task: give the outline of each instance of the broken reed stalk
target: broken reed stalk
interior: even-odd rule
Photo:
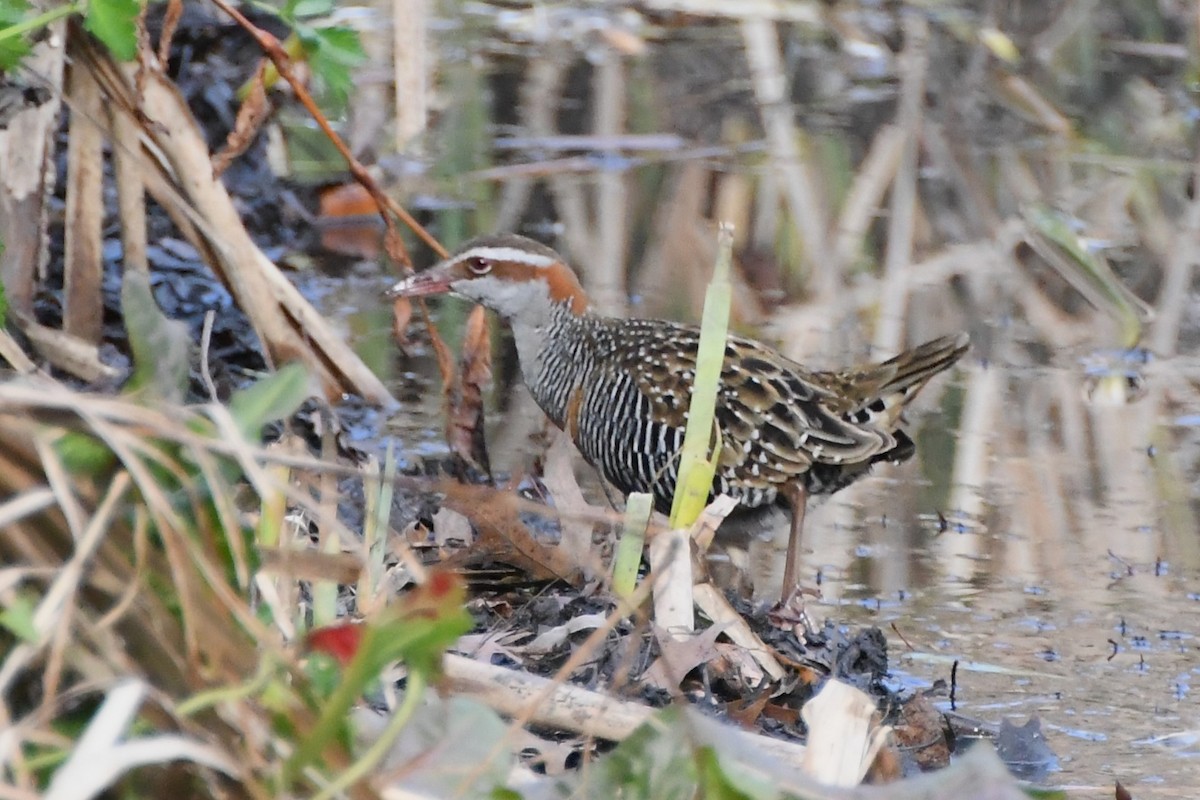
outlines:
[[[653,577],[652,596],[655,624],[675,639],[685,639],[695,632],[695,602],[693,592],[694,575],[692,566],[690,529],[671,528],[658,534],[650,541],[649,552],[650,570]]]
[[[115,143],[111,149],[114,181],[116,189],[121,233],[123,267],[127,270],[135,270],[145,273],[149,273],[148,248],[148,230],[146,204],[146,188],[139,159],[135,152],[140,149],[138,125],[130,116],[111,106],[108,110],[108,124],[111,138]]]
[[[651,494],[634,492],[627,497],[623,528],[617,547],[613,562],[612,577],[612,591],[618,598],[629,599],[636,588],[636,579],[644,545],[646,532],[653,509],[653,498]]]

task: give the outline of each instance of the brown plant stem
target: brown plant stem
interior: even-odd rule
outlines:
[[[351,174],[371,195],[379,208],[381,217],[387,227],[387,244],[389,256],[408,267],[411,262],[395,227],[395,221],[387,212],[399,219],[440,257],[444,258],[448,254],[443,246],[401,206],[385,194],[363,164],[354,157],[341,137],[337,134],[304,85],[291,69],[291,59],[276,37],[258,27],[225,0],[211,0],[215,5],[227,14],[253,37],[278,70],[280,76],[286,80],[300,102],[310,114],[346,162]]]

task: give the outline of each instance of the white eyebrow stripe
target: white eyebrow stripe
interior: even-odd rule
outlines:
[[[520,263],[543,268],[547,268],[556,263],[557,259],[544,255],[517,248],[485,246],[470,249],[454,259],[460,261],[475,257],[488,259],[494,261],[506,261]]]

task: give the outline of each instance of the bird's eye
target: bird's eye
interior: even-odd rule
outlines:
[[[489,259],[481,257],[472,257],[467,262],[467,266],[470,272],[477,276],[485,275],[492,270],[493,264]]]

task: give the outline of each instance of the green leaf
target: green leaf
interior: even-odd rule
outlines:
[[[332,100],[339,104],[344,103],[353,84],[352,69],[366,62],[366,56],[357,32],[347,27],[333,26],[320,28],[305,26],[296,26],[296,33],[299,37],[315,76],[321,80]]]
[[[157,399],[175,403],[181,402],[187,386],[190,364],[191,336],[185,323],[167,318],[159,308],[154,298],[147,273],[136,270],[126,270],[122,286],[121,305],[134,362],[134,371],[125,388],[126,393],[141,393]]]
[[[0,39],[0,72],[8,71],[17,67],[22,59],[30,53],[31,47],[24,38],[18,37]]]
[[[579,791],[580,796],[636,798],[642,800],[687,800],[701,795],[697,793],[698,775],[692,747],[686,732],[681,710],[674,708],[662,712],[636,730],[586,774]]]
[[[34,620],[36,605],[34,599],[25,592],[19,592],[6,607],[0,610],[0,625],[9,630],[20,639],[26,642],[35,642],[39,639]]]
[[[333,693],[341,679],[341,669],[339,664],[333,656],[320,652],[312,652],[306,660],[304,665],[305,671],[311,682],[313,690],[321,697],[329,697]]]
[[[25,35],[15,30],[9,31],[24,20],[31,7],[25,0],[0,0],[0,71],[10,70],[17,66],[21,59],[30,52],[30,45]]]
[[[22,21],[31,8],[30,4],[25,0],[0,0],[0,31],[12,26]]]
[[[426,678],[436,671],[445,649],[473,627],[471,617],[464,609],[465,583],[446,572],[432,572],[427,583],[410,591],[397,606],[390,608],[381,620],[364,624],[355,654],[343,673],[341,681],[324,703],[319,717],[284,767],[285,773],[289,778],[299,775],[304,767],[316,761],[323,748],[343,732],[351,709],[363,692],[375,683],[386,666],[396,660],[403,660],[409,669],[410,681],[418,674]]]
[[[89,0],[84,22],[85,27],[105,44],[117,59],[123,61],[131,61],[136,57],[137,47],[136,19],[140,10],[139,0]]]
[[[312,394],[307,370],[300,363],[291,363],[284,366],[274,373],[261,378],[253,384],[236,392],[230,399],[229,410],[243,435],[250,441],[257,441],[260,436],[262,426],[268,422],[290,416]]]
[[[54,450],[70,474],[95,478],[100,477],[109,472],[116,465],[116,456],[107,445],[95,437],[79,431],[69,431],[57,439],[54,444]]]
[[[781,793],[768,782],[750,775],[749,773],[739,774],[737,770],[728,770],[729,765],[722,763],[717,751],[712,747],[700,747],[695,755],[700,776],[701,794],[708,800],[775,800]]]
[[[326,16],[333,12],[335,6],[333,0],[288,0],[281,14],[284,21],[293,22],[300,20]]]

